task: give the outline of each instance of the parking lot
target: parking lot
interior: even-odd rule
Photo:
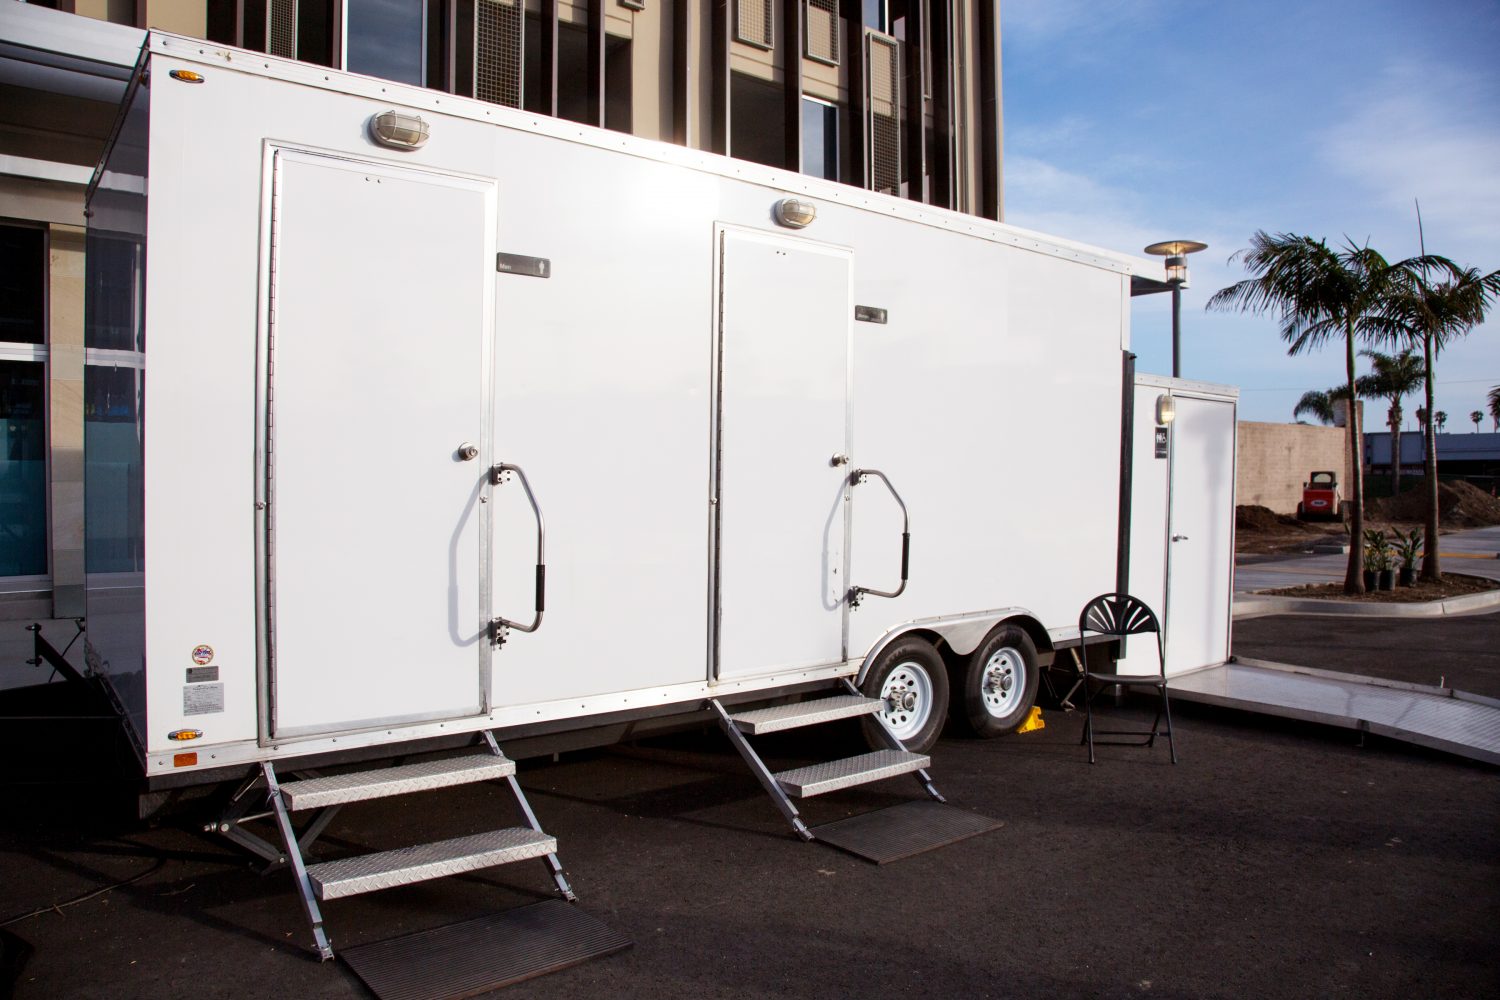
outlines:
[[[1185,704],[1175,705],[1181,763],[1172,767],[1165,752],[1114,748],[1088,766],[1077,717],[1048,709],[1045,731],[988,742],[944,739],[934,753],[933,777],[952,803],[1003,820],[1000,830],[882,868],[792,836],[722,737],[712,729],[522,765],[521,780],[545,826],[555,834],[583,908],[634,938],[631,951],[506,990],[516,997],[974,996],[1227,997],[1489,995],[1500,976],[1493,923],[1500,908],[1500,786],[1495,769],[1378,739]],[[17,997],[365,997],[364,989],[341,964],[319,964],[306,949],[308,933],[285,872],[260,877],[228,844],[197,833],[190,812],[151,828],[118,819],[109,784],[24,784],[26,771],[11,763],[1,840],[5,930],[31,950],[15,984]],[[1378,629],[1363,620],[1267,618],[1236,624],[1236,652],[1257,658],[1396,674],[1499,695],[1500,614]],[[333,902],[324,910],[337,949],[545,898],[551,882],[535,862]],[[353,851],[486,830],[513,821],[503,788],[483,785],[346,808],[324,839],[331,851]],[[917,782],[902,779],[809,802],[812,823],[919,796]],[[819,751],[798,734],[769,743],[779,765],[810,758]],[[72,906],[46,908],[137,875],[138,880]],[[837,737],[859,749],[852,726]]]

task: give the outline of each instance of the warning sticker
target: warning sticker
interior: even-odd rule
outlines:
[[[186,683],[195,683],[212,682],[220,680],[219,665],[211,666],[187,668],[186,673]]]
[[[224,683],[209,683],[207,684],[193,684],[183,687],[183,714],[188,716],[224,712]]]

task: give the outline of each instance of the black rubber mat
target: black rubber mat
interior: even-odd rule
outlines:
[[[929,800],[916,800],[812,828],[810,832],[818,840],[881,865],[936,849],[1002,827],[1004,822]]]
[[[561,900],[550,900],[457,924],[342,950],[339,955],[379,1000],[451,1000],[476,995],[622,951],[634,942],[576,907]]]

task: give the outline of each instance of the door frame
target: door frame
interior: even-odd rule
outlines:
[[[721,471],[724,368],[722,352],[725,327],[723,279],[727,255],[727,240],[730,235],[746,236],[769,244],[781,243],[800,250],[808,249],[847,257],[849,264],[849,308],[846,316],[844,444],[845,472],[853,468],[854,364],[854,342],[853,315],[855,254],[852,247],[747,226],[715,222],[713,232],[712,326],[708,497],[709,509],[709,566],[707,608],[706,682],[711,686],[720,683],[721,649],[721,596],[722,488]],[[852,562],[852,488],[846,475],[842,490],[844,517],[841,573],[847,585]],[[840,662],[849,660],[850,612],[846,589],[840,612]],[[731,684],[754,678],[757,674],[731,680]]]
[[[260,220],[258,256],[255,378],[254,499],[257,737],[261,746],[444,721],[484,717],[492,711],[493,648],[485,636],[477,642],[478,710],[458,715],[443,713],[369,720],[358,725],[307,732],[275,732],[275,637],[274,624],[275,550],[271,538],[273,512],[269,510],[274,461],[270,446],[273,430],[271,379],[273,342],[271,317],[276,268],[274,239],[281,193],[278,161],[280,154],[336,161],[379,172],[454,179],[485,187],[488,206],[482,257],[487,276],[480,323],[480,422],[475,434],[480,452],[478,467],[487,470],[494,463],[495,333],[497,318],[497,287],[493,268],[498,242],[498,182],[494,177],[388,161],[367,156],[268,138],[262,141]],[[479,548],[477,563],[478,625],[484,629],[492,616],[491,573],[493,546],[491,515],[493,485],[486,474],[476,496]]]

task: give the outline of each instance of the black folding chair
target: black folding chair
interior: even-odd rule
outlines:
[[[1152,747],[1158,734],[1163,732],[1168,740],[1172,763],[1177,763],[1172,731],[1162,635],[1157,618],[1148,606],[1133,596],[1121,593],[1107,593],[1094,598],[1084,608],[1079,618],[1080,648],[1087,633],[1123,638],[1149,632],[1155,633],[1159,667],[1158,674],[1122,674],[1092,669],[1088,665],[1087,650],[1081,658],[1087,722],[1080,743],[1088,743],[1090,764],[1095,763],[1095,744]],[[1092,703],[1098,690],[1113,685],[1156,688],[1160,694],[1158,710],[1150,730],[1095,730],[1092,721]],[[1129,740],[1096,740],[1096,736],[1134,736]],[[1158,728],[1164,717],[1166,722],[1165,730]]]

